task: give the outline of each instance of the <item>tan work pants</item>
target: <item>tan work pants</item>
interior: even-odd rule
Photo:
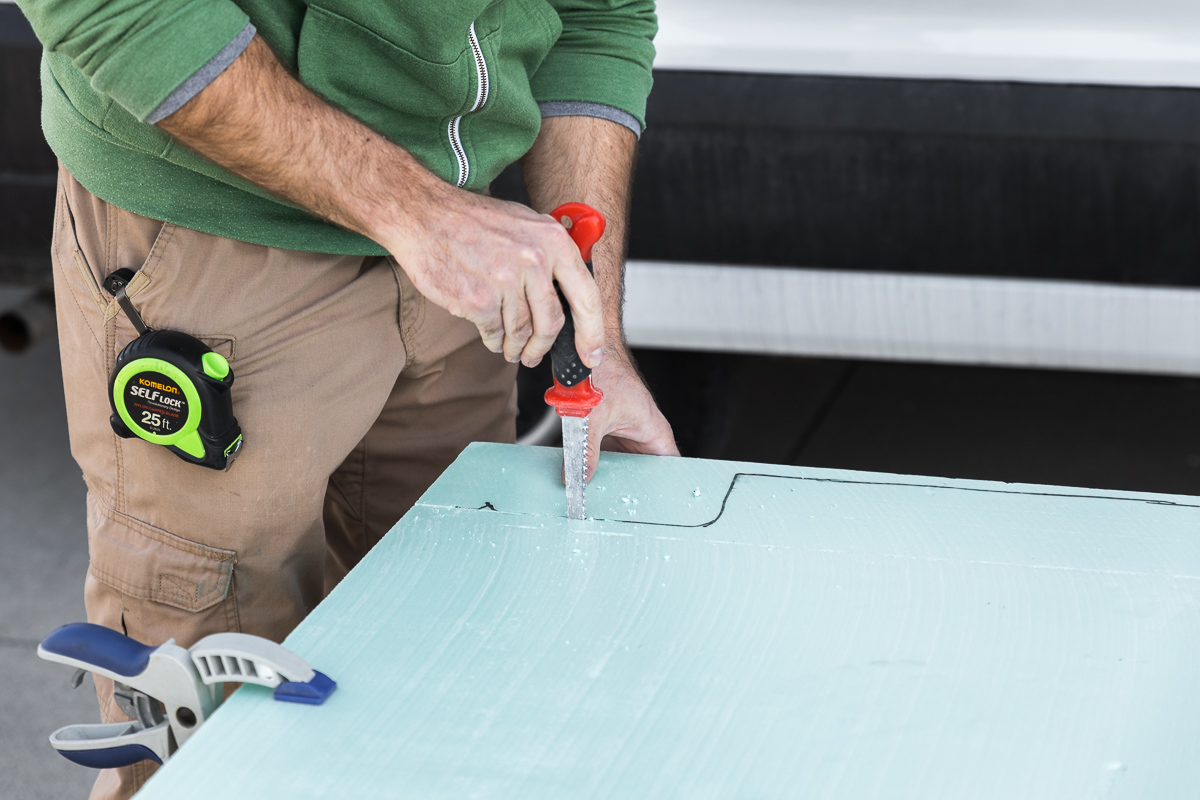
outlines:
[[[54,275],[71,447],[88,486],[87,521],[91,563],[84,588],[88,619],[154,645],[172,637],[185,648],[211,632],[242,631],[280,641],[389,529],[470,441],[512,441],[515,435],[515,367],[484,348],[474,327],[425,300],[393,260],[287,251],[243,243],[148,219],[106,204],[62,170],[53,245]],[[117,437],[109,427],[108,375],[119,352],[137,333],[101,285],[105,276],[121,267],[138,271],[127,292],[150,328],[169,328],[194,335],[228,358],[234,372],[233,405],[246,440],[241,455],[227,474],[186,463],[161,446]],[[151,773],[150,761],[100,773],[92,798],[129,798]],[[126,720],[113,701],[111,681],[96,680],[104,721]]]

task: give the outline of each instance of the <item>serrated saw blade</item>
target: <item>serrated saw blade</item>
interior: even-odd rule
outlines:
[[[567,515],[570,520],[584,520],[585,510],[588,424],[586,417],[562,416],[562,426],[564,461],[564,473],[567,503]]]

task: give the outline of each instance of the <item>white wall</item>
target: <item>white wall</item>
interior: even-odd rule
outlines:
[[[884,77],[948,78],[1200,87],[1200,2],[1190,0],[853,0],[659,0],[658,68]]]
[[[1200,375],[1200,290],[1107,285],[1078,282],[940,276],[632,261],[627,269],[626,331],[634,346],[722,351],[1171,374]]]

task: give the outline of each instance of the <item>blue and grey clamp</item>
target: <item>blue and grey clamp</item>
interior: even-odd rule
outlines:
[[[62,755],[75,763],[99,769],[126,766],[148,759],[163,764],[217,708],[224,697],[223,682],[252,683],[274,688],[276,700],[319,705],[336,689],[336,683],[278,644],[249,634],[229,633],[209,635],[187,650],[170,641],[158,646],[144,645],[116,631],[89,623],[72,623],[59,628],[44,639],[37,650],[41,659],[76,667],[76,687],[86,671],[107,677],[116,682],[115,701],[134,722],[71,725],[57,730],[50,737],[50,744]]]

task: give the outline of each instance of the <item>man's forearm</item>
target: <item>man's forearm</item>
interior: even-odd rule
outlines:
[[[219,165],[285,199],[378,242],[388,237],[388,227],[401,222],[405,208],[421,197],[437,191],[440,182],[411,155],[361,123],[327,104],[289,74],[262,40],[257,37],[217,80],[158,126]]]
[[[624,348],[621,323],[621,310],[623,298],[623,271],[627,234],[627,222],[637,141],[633,133],[622,125],[592,117],[555,117],[545,119],[535,144],[522,160],[522,168],[533,208],[545,214],[561,203],[573,201],[586,203],[598,209],[606,218],[606,232],[593,251],[593,265],[602,300],[607,353],[621,352]]]
[[[560,285],[575,313],[577,347],[588,366],[600,363],[604,338],[599,295],[566,231],[556,222],[525,207],[473,194],[441,181],[401,147],[314,95],[289,74],[262,40],[256,37],[242,54],[210,84],[158,125],[190,148],[228,170],[297,205],[378,242],[394,256],[421,293],[441,307],[476,324],[486,346],[510,359],[534,363],[547,352],[563,322],[554,283]]]

